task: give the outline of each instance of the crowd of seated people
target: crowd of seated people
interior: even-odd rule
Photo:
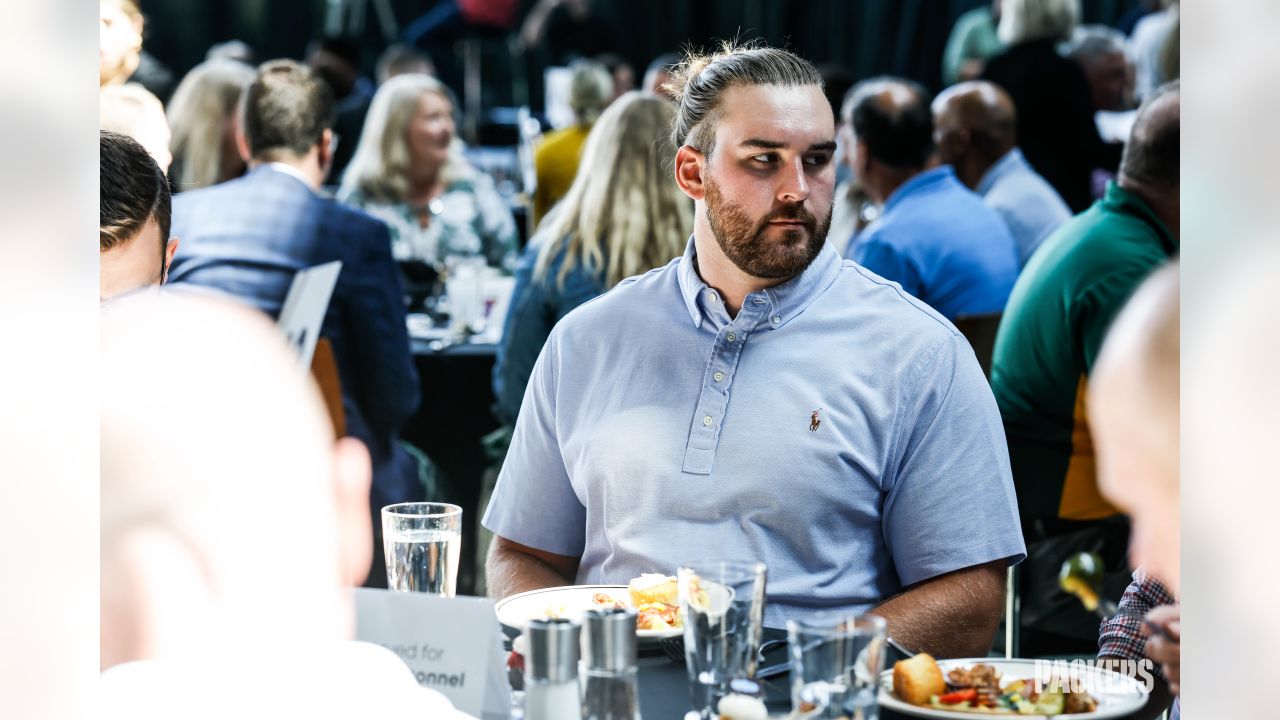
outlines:
[[[1016,567],[1025,655],[1096,649],[1099,623],[1050,587],[1064,553],[1086,547],[1105,556],[1112,598],[1151,611],[1162,636],[1147,643],[1140,627],[1103,626],[1103,656],[1146,655],[1160,662],[1176,695],[1178,622],[1176,572],[1144,550],[1126,559],[1131,517],[1177,510],[1164,485],[1144,494],[1115,484],[1128,443],[1114,439],[1139,421],[1122,408],[1124,362],[1169,348],[1155,297],[1175,297],[1179,233],[1179,87],[1176,81],[1134,92],[1132,60],[1113,31],[1079,27],[1076,0],[1002,0],[961,18],[947,56],[949,86],[933,91],[906,77],[862,77],[834,108],[816,66],[800,54],[749,43],[655,58],[638,89],[620,93],[627,74],[590,59],[573,62],[569,98],[576,122],[527,149],[535,185],[513,199],[467,156],[456,90],[434,75],[433,49],[392,44],[368,78],[347,44],[317,41],[304,61],[277,59],[250,66],[248,48],[228,46],[191,70],[175,88],[149,91],[138,16],[128,0],[103,1],[100,290],[105,314],[138,291],[168,285],[165,294],[217,295],[277,319],[296,273],[329,261],[343,263],[321,329],[336,357],[347,434],[366,449],[372,481],[361,493],[364,536],[378,536],[368,519],[389,503],[441,496],[431,459],[401,438],[423,399],[409,334],[405,265],[422,262],[445,274],[470,258],[515,279],[492,372],[495,420],[509,429],[509,448],[481,506],[468,508],[492,535],[485,585],[495,598],[554,584],[624,582],[641,572],[674,567],[690,545],[752,552],[769,564],[769,624],[825,609],[877,610],[903,644],[945,657],[987,654],[1003,613],[1007,570]],[[525,33],[568,61],[583,55],[559,47],[600,22],[587,3],[542,1]],[[1134,111],[1120,154],[1101,140],[1097,113]],[[1176,5],[1137,24],[1164,30],[1162,49],[1176,43]],[[958,328],[976,316],[999,324],[987,346]],[[532,202],[530,241],[522,248],[513,205]],[[1153,272],[1165,278],[1120,316],[1127,301]],[[368,570],[357,562],[341,581],[360,585]],[[1165,62],[1155,76],[1175,80],[1176,67]],[[1128,463],[1155,464],[1156,452]]]

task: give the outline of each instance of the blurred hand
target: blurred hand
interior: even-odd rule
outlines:
[[[1161,606],[1153,609],[1147,614],[1145,621],[1147,625],[1161,629],[1167,637],[1163,637],[1151,632],[1146,644],[1146,654],[1154,662],[1160,665],[1162,671],[1169,683],[1170,690],[1175,696],[1180,694],[1180,604]]]

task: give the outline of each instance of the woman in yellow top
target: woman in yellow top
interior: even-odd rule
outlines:
[[[570,83],[569,104],[575,115],[574,125],[547,133],[535,151],[536,188],[533,197],[533,228],[537,226],[550,209],[567,193],[576,175],[582,150],[593,124],[610,102],[613,94],[613,80],[603,64],[590,60],[579,60],[570,65],[572,76]]]

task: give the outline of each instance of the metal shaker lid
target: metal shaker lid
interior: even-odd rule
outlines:
[[[577,679],[580,643],[580,624],[568,619],[533,619],[528,622],[526,632],[528,643],[528,655],[525,660],[525,675],[532,680],[560,683],[572,681]]]
[[[583,622],[585,663],[588,668],[611,671],[621,671],[635,668],[637,660],[636,615],[634,610],[615,608],[588,609],[584,615]]]

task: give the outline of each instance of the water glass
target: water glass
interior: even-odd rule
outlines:
[[[878,716],[878,679],[883,668],[886,621],[877,615],[838,612],[825,612],[787,622],[792,682],[792,705],[797,717],[819,719],[877,720]]]
[[[459,506],[445,503],[401,503],[385,506],[381,512],[388,587],[394,591],[424,592],[450,597],[455,595],[460,552],[461,518],[462,510]]]
[[[684,617],[684,641],[693,707],[703,719],[715,718],[720,700],[728,693],[731,681],[752,678],[756,672],[757,654],[760,644],[765,599],[766,567],[763,563],[748,561],[711,561],[685,564],[677,570],[678,594]]]

